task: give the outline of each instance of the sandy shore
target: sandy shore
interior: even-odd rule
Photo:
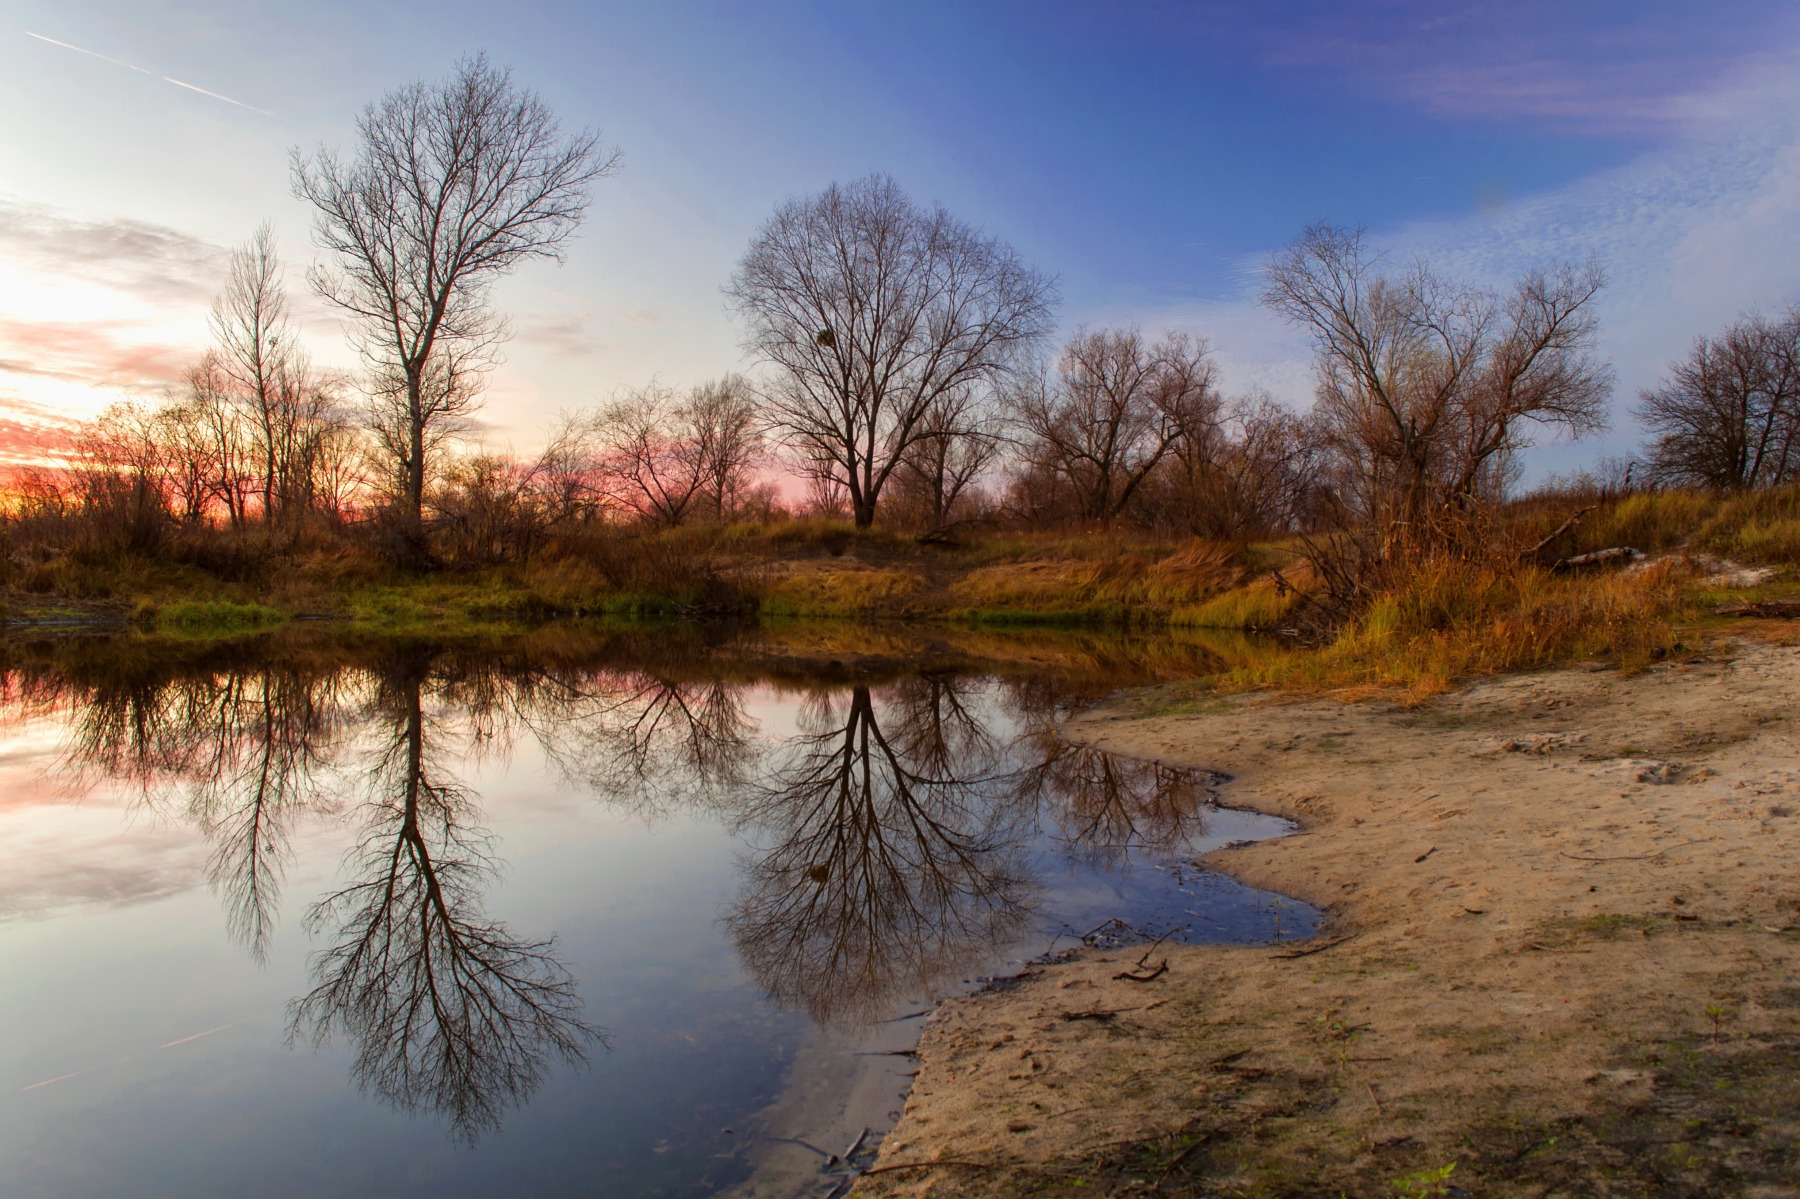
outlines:
[[[1760,642],[1729,646],[1635,676],[1586,668],[1486,681],[1410,710],[1386,704],[1195,698],[1177,686],[1134,693],[1075,721],[1066,735],[1121,753],[1231,772],[1222,802],[1294,816],[1306,830],[1289,838],[1211,854],[1208,865],[1329,910],[1330,925],[1305,951],[1199,946],[1156,949],[1170,969],[1149,983],[1118,979],[1139,955],[1093,952],[942,1007],[924,1033],[922,1073],[859,1196],[1138,1193],[1250,1195],[1800,1195],[1800,650]]]

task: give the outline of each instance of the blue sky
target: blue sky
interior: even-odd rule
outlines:
[[[1692,339],[1745,309],[1800,298],[1800,13],[1793,3],[1264,3],[657,4],[97,3],[8,0],[0,11],[0,405],[26,426],[89,414],[111,398],[161,387],[205,344],[204,309],[222,274],[222,250],[273,218],[301,293],[309,214],[287,194],[288,148],[347,143],[357,109],[407,78],[442,75],[459,54],[484,49],[546,97],[571,126],[594,125],[625,153],[620,174],[597,185],[589,222],[564,266],[525,269],[500,291],[518,330],[483,413],[492,439],[528,448],[549,415],[652,377],[680,385],[745,365],[718,290],[758,225],[779,200],[877,169],[1006,240],[1062,281],[1064,326],[1122,321],[1210,336],[1233,388],[1263,387],[1299,407],[1309,398],[1306,346],[1254,306],[1258,264],[1312,219],[1362,225],[1400,261],[1420,253],[1467,277],[1499,283],[1529,265],[1599,253],[1612,271],[1604,348],[1620,368],[1620,408]],[[310,301],[299,305],[318,358],[349,364],[334,318]],[[1625,424],[1606,442],[1539,455],[1543,470],[1632,442]]]

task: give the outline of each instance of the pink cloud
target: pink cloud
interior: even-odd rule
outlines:
[[[177,383],[197,353],[192,347],[127,341],[120,334],[121,326],[90,322],[37,321],[0,317],[0,371],[31,377],[41,377],[95,386],[129,389],[157,388]]]

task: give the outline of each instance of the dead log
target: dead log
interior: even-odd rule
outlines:
[[[1563,559],[1557,562],[1552,569],[1560,573],[1566,573],[1627,565],[1644,559],[1646,555],[1641,551],[1632,547],[1621,546],[1608,548]]]

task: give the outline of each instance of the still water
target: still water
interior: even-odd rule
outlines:
[[[768,1144],[805,1140],[812,1117],[791,1098],[809,1087],[841,1119],[832,1088],[874,1089],[876,1133],[901,1105],[904,1059],[870,1083],[871,1046],[904,1044],[928,1002],[1079,939],[1270,940],[1309,933],[1315,913],[1189,865],[1197,851],[1283,832],[1279,821],[1212,806],[1212,775],[1116,758],[1064,742],[1055,723],[1114,684],[1154,676],[1139,658],[1025,665],[915,647],[874,657],[778,654],[748,635],[710,640],[671,631],[501,652],[274,643],[154,654],[99,643],[10,654],[0,703],[0,1196],[708,1195],[752,1182]]]

